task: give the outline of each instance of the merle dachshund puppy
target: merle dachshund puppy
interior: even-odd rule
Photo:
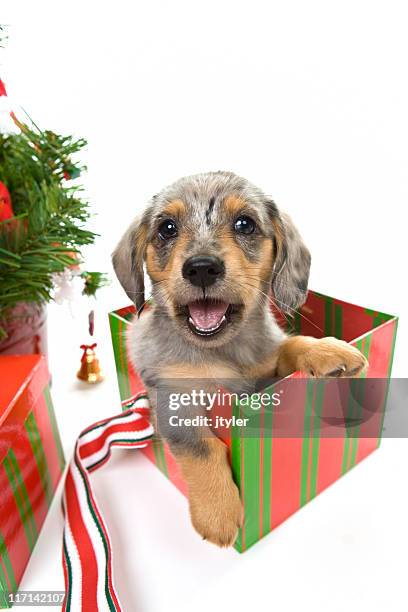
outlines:
[[[287,335],[278,327],[270,308],[270,295],[282,310],[292,314],[303,304],[306,298],[311,257],[291,219],[279,210],[273,200],[248,181],[230,172],[212,172],[182,178],[153,197],[143,214],[131,224],[113,254],[113,264],[120,282],[140,313],[144,304],[144,264],[151,280],[153,304],[130,329],[130,357],[146,386],[155,411],[158,431],[168,444],[187,482],[192,523],[202,537],[220,546],[232,546],[243,518],[238,488],[233,480],[226,447],[209,428],[170,427],[168,405],[157,391],[163,381],[179,381],[184,389],[193,388],[195,380],[246,379],[265,379],[272,376],[284,377],[297,370],[314,377],[357,376],[367,367],[367,360],[357,349],[338,339]]]

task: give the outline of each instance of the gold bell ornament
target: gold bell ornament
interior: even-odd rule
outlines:
[[[80,368],[77,374],[77,378],[87,383],[94,384],[102,381],[104,377],[103,376],[98,359],[95,353],[96,343],[89,345],[82,344],[80,347],[83,351]]]

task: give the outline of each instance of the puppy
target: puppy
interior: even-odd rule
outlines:
[[[144,262],[152,284],[153,305],[131,329],[130,344],[131,360],[144,381],[155,410],[158,431],[167,442],[180,467],[188,486],[191,519],[196,530],[204,538],[220,546],[232,546],[241,523],[242,512],[238,489],[233,480],[225,445],[208,428],[174,427],[169,426],[168,396],[156,392],[165,381],[168,389],[182,385],[185,390],[195,387],[193,380],[217,381],[221,378],[231,380],[265,379],[272,376],[284,377],[297,370],[314,377],[357,376],[367,367],[367,360],[357,349],[335,338],[289,337],[279,328],[269,307],[270,293],[281,310],[292,314],[305,302],[311,257],[291,219],[279,210],[274,202],[250,182],[230,172],[213,172],[183,178],[154,196],[144,213],[131,224],[113,254],[113,264],[120,282],[140,313],[144,305]]]

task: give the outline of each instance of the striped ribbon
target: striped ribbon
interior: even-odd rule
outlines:
[[[128,409],[118,415],[98,422],[85,429],[78,438],[66,478],[62,504],[65,520],[63,543],[63,563],[66,594],[62,610],[69,612],[93,612],[122,611],[114,586],[112,575],[112,550],[109,536],[92,490],[89,473],[101,466],[111,457],[111,447],[122,447],[141,448],[147,446],[153,434],[153,428],[148,421],[149,403],[146,396],[139,394],[121,403],[123,407]]]

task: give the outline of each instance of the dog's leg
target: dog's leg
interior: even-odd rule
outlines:
[[[280,347],[277,357],[276,371],[278,375],[284,377],[297,370],[301,371],[309,376],[316,377],[336,377],[340,376],[351,377],[360,375],[368,365],[366,358],[359,350],[344,341],[331,337],[319,339],[306,336],[294,336],[286,339]]]
[[[285,339],[276,351],[266,359],[248,369],[247,374],[250,379],[260,379],[272,376],[284,377],[298,370],[311,377],[352,377],[360,375],[368,366],[368,362],[359,350],[345,342],[332,337],[318,339],[306,336],[293,336]]]
[[[211,386],[208,379],[194,382],[187,379],[169,380],[169,373],[179,375],[183,373],[174,368],[166,370],[166,379],[158,380],[154,389],[149,392],[156,413],[158,430],[162,438],[166,441],[180,468],[188,487],[189,504],[192,523],[197,532],[205,539],[219,546],[224,547],[232,545],[236,539],[242,516],[242,508],[238,489],[233,479],[226,445],[215,436],[207,423],[196,427],[183,424],[183,419],[199,416],[210,418],[212,414],[203,407],[179,406],[177,411],[170,409],[170,398],[184,394],[191,394],[192,389],[201,389],[209,391]],[[188,373],[192,375],[191,366]]]
[[[162,438],[166,441],[180,468],[188,487],[189,506],[192,524],[198,533],[205,539],[219,546],[224,547],[232,545],[237,537],[238,529],[241,525],[242,511],[238,488],[234,482],[228,458],[228,450],[225,444],[216,437],[208,428],[202,427],[197,428],[179,426],[170,428],[162,406],[158,410],[158,428]]]
[[[233,480],[228,458],[228,449],[217,437],[210,437],[200,441],[200,453],[193,449],[184,449],[170,443],[170,447],[180,467],[188,486],[190,514],[192,523],[197,532],[205,539],[221,547],[231,546],[235,542],[242,518],[242,508],[238,490]]]

